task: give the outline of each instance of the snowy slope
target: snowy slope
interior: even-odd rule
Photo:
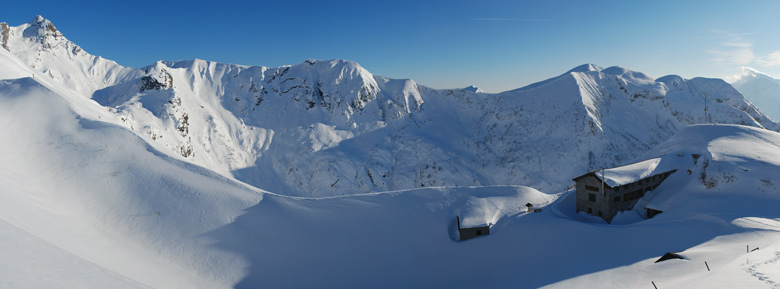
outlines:
[[[674,175],[639,202],[663,209],[664,213],[645,221],[641,208],[620,214],[610,226],[597,218],[574,212],[573,193],[547,194],[523,186],[433,188],[326,198],[300,198],[263,193],[162,153],[166,148],[156,143],[147,144],[122,126],[87,120],[76,115],[67,101],[28,78],[0,82],[0,122],[7,124],[0,132],[0,150],[15,154],[4,154],[0,169],[0,241],[20,246],[0,262],[0,268],[26,263],[38,269],[25,271],[20,278],[18,270],[0,270],[0,287],[47,288],[51,283],[82,285],[86,288],[279,288],[351,288],[448,287],[535,288],[547,285],[553,288],[645,288],[651,281],[663,287],[707,288],[725,287],[767,288],[780,279],[774,267],[780,247],[780,213],[776,210],[780,195],[775,184],[780,173],[780,133],[744,126],[707,125],[690,127],[641,157],[661,159],[648,170],[663,171],[674,168],[681,172]],[[456,215],[469,224],[493,224],[490,235],[462,242],[457,241]],[[669,251],[680,251],[687,259],[654,264],[655,259]],[[525,213],[525,203],[532,203],[542,213]],[[46,114],[34,113],[44,102],[50,106]],[[696,165],[690,156],[693,152],[703,155]],[[747,254],[745,246],[761,249]],[[40,259],[50,252],[57,258]],[[713,271],[706,272],[705,260]]]
[[[2,280],[0,284],[5,288],[60,288],[64,286],[71,288],[151,288],[133,280],[101,267],[97,266],[93,263],[72,254],[62,249],[4,221],[0,221],[0,252],[6,261],[0,263],[0,276]]]
[[[245,288],[286,286],[304,288],[321,285],[343,288],[449,287],[454,288],[536,288],[547,285],[551,288],[639,288],[652,286],[651,281],[661,288],[771,288],[780,278],[776,267],[780,233],[780,213],[776,210],[780,197],[777,188],[764,187],[762,178],[774,184],[780,172],[780,134],[750,127],[707,125],[688,128],[643,157],[660,158],[660,163],[649,164],[656,173],[674,168],[683,173],[673,175],[640,202],[653,204],[670,196],[678,198],[659,215],[649,220],[642,219],[643,207],[619,215],[620,224],[608,225],[598,218],[575,213],[573,194],[567,193],[545,198],[559,197],[552,204],[529,199],[536,194],[526,191],[513,197],[502,188],[491,187],[451,189],[437,188],[333,198],[307,199],[268,197],[217,234],[226,234],[231,231],[252,232],[251,239],[274,248],[272,252],[260,246],[247,251],[240,243],[226,242],[222,245],[233,251],[242,251],[253,264],[248,276],[236,287]],[[461,192],[478,197],[493,195],[483,202],[467,201],[472,204],[483,203],[500,210],[521,205],[527,200],[543,211],[533,214],[513,212],[495,222],[491,235],[463,242],[453,241],[453,217],[461,212],[464,197]],[[673,260],[657,264],[653,262],[668,251],[679,251],[688,260]],[[702,180],[702,174],[722,180],[715,187]],[[690,153],[702,154],[702,158],[695,165]],[[745,247],[761,249],[748,253]],[[301,243],[291,243],[290,236]]]
[[[744,67],[742,72],[732,84],[739,91],[749,100],[774,120],[780,120],[780,79],[777,79],[751,68]]]
[[[9,256],[19,256],[20,260],[4,259],[2,267],[29,265],[25,278],[17,278],[18,270],[0,270],[0,287],[45,288],[53,283],[79,285],[89,288],[121,287],[128,288],[170,288],[219,287],[230,274],[209,275],[223,263],[206,261],[222,252],[197,252],[210,241],[200,236],[231,221],[243,209],[257,202],[260,196],[255,189],[217,175],[207,170],[169,157],[159,151],[162,147],[148,144],[126,129],[112,124],[87,119],[77,114],[65,97],[56,94],[31,78],[0,80],[0,150],[2,154],[0,165],[0,219],[2,223],[2,241],[18,246]],[[53,254],[50,259],[38,254]]]
[[[657,253],[655,257],[625,263],[610,269],[566,280],[550,287],[561,288],[612,287],[617,288],[647,287],[652,281],[660,288],[776,288],[780,282],[780,273],[777,269],[780,246],[780,214],[776,209],[780,196],[776,183],[780,172],[780,134],[743,126],[708,125],[689,127],[641,158],[660,158],[660,163],[650,163],[656,173],[678,168],[678,173],[673,174],[653,192],[641,199],[633,211],[625,212],[613,221],[616,231],[639,229],[650,235],[644,237],[612,236],[620,245],[635,250],[655,249]],[[678,251],[686,259],[652,263],[666,251]],[[641,217],[645,206],[665,211],[652,219],[644,221]],[[695,163],[691,154],[700,154],[700,159]],[[639,242],[639,238],[650,238],[649,243]],[[684,231],[677,231],[672,228],[680,226]],[[695,240],[694,244],[679,244]],[[609,250],[610,257],[618,253]]]

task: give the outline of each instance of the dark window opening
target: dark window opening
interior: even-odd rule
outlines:
[[[598,211],[598,216],[602,217],[603,215],[601,211]]]
[[[588,196],[588,200],[591,202],[595,202],[596,200],[596,195],[592,193],[589,193]]]
[[[592,208],[588,208],[588,214],[592,214]]]
[[[617,203],[621,201],[621,196],[618,196],[614,198],[614,202]]]
[[[482,230],[476,230],[476,234],[477,236],[481,236],[482,234]]]

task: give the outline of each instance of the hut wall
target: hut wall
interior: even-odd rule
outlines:
[[[603,217],[609,214],[610,210],[610,202],[609,195],[610,188],[604,183],[604,190],[608,192],[602,191],[602,184],[601,180],[591,174],[576,180],[576,202],[577,212],[582,211],[595,216],[599,216]]]

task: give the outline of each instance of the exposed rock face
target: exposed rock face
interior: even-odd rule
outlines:
[[[140,92],[147,90],[158,90],[171,88],[173,85],[173,80],[170,74],[166,71],[162,70],[158,76],[145,75],[141,79],[141,83]]]
[[[8,41],[10,29],[8,24],[4,22],[0,23],[0,46],[4,49],[8,51],[10,51],[10,50],[8,46]]]
[[[59,47],[65,47],[69,45],[76,46],[65,38],[62,33],[57,30],[53,23],[39,15],[29,22],[29,26],[23,31],[23,36],[34,39],[40,43],[42,49],[47,50]]]

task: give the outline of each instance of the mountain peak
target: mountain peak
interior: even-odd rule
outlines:
[[[602,70],[605,74],[615,75],[619,75],[624,74],[628,72],[631,72],[631,70],[625,68],[620,66],[612,66]]]
[[[746,82],[756,79],[761,79],[772,82],[774,82],[777,80],[775,78],[754,68],[743,66],[741,69],[741,73],[726,78],[729,83],[730,83],[739,89],[739,87]]]
[[[750,74],[754,75],[759,74],[766,74],[753,68],[744,66],[742,67],[741,68],[742,74],[748,75]]]
[[[648,82],[654,82],[656,79],[646,74],[641,72],[635,71],[619,66],[612,66],[605,69],[601,70],[601,72],[608,75],[612,75],[624,77],[628,77],[636,80]]]
[[[50,22],[42,16],[41,15],[37,15],[29,22],[28,23],[32,25],[39,25],[45,22]]]
[[[302,65],[307,64],[313,66],[318,66],[334,68],[338,67],[342,69],[355,70],[365,70],[360,64],[354,61],[341,59],[321,60],[312,59],[308,59],[302,63],[297,65]]]
[[[57,38],[59,38],[63,36],[61,32],[59,32],[52,22],[45,18],[40,15],[36,15],[32,20],[27,23],[28,27],[24,29],[23,36],[26,37],[31,37],[46,38],[50,36]]]
[[[749,67],[745,66],[741,67],[741,74],[734,77],[738,79],[748,77],[763,77],[774,78],[767,74],[756,69]]]
[[[517,91],[528,90],[543,86],[549,83],[573,73],[582,73],[594,71],[600,71],[604,69],[592,63],[587,63],[578,66],[572,69],[561,75],[528,85],[517,89],[511,90],[509,91]]]
[[[774,120],[780,120],[780,106],[778,102],[780,94],[780,80],[750,67],[742,67],[742,73],[734,76],[729,79],[730,84],[735,88],[747,99],[753,104],[760,108],[764,113]]]
[[[40,27],[46,29],[43,31],[49,31],[55,33],[59,32],[58,31],[50,20],[47,19],[40,15],[36,15],[32,20],[28,22],[29,25],[35,27]]]
[[[471,85],[467,87],[462,89],[462,90],[477,93],[481,93],[485,92],[478,87],[473,85]]]
[[[594,64],[590,63],[586,63],[586,64],[581,65],[574,68],[568,71],[568,73],[577,72],[599,71],[603,70],[602,68]]]

